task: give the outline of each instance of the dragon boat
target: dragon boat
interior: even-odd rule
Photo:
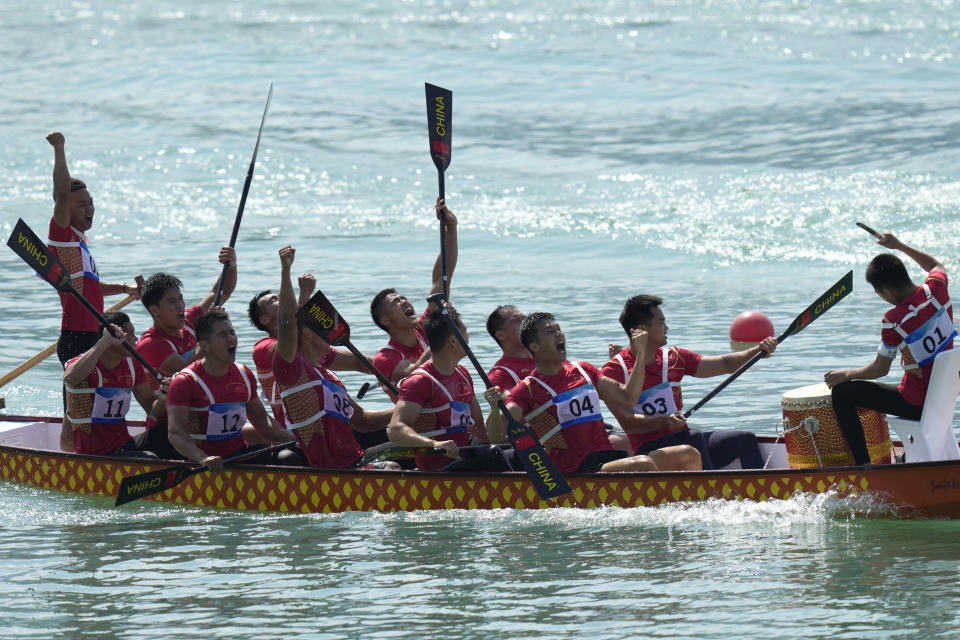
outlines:
[[[517,472],[497,473],[456,473],[405,471],[353,471],[229,464],[221,474],[197,473],[170,489],[146,498],[158,501],[223,509],[304,513],[313,512],[377,511],[384,512],[447,509],[541,508],[558,507],[592,508],[601,506],[638,507],[712,499],[761,501],[790,498],[794,493],[834,493],[840,497],[868,494],[906,515],[960,518],[960,460],[877,464],[865,467],[841,466],[793,468],[785,439],[765,436],[758,439],[767,467],[759,470],[726,469],[722,470],[567,475],[572,491],[552,500],[542,500],[525,474]],[[59,446],[60,421],[58,417],[0,416],[0,478],[10,482],[114,499],[124,478],[166,468],[192,468],[188,462],[101,457],[62,452]],[[142,424],[131,423],[132,435],[143,428]],[[901,451],[901,442],[893,441],[893,453]]]

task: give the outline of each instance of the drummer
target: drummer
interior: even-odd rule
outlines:
[[[832,391],[832,402],[839,426],[851,448],[856,465],[864,465],[870,462],[863,426],[857,413],[857,407],[864,407],[912,420],[920,420],[935,355],[951,348],[956,335],[947,285],[947,275],[944,265],[931,256],[907,245],[890,233],[884,233],[877,242],[883,247],[903,252],[928,273],[920,287],[913,282],[900,258],[890,253],[881,253],[871,260],[864,275],[881,299],[895,306],[884,314],[882,322],[881,343],[874,361],[860,368],[828,371],[823,378]],[[887,374],[898,350],[904,371],[903,376],[898,386],[871,381]]]
[[[636,453],[641,454],[669,445],[688,444],[698,449],[704,469],[723,468],[739,458],[741,468],[761,468],[763,464],[755,435],[747,431],[725,429],[711,432],[689,429],[682,411],[681,379],[687,375],[702,378],[732,373],[761,351],[772,354],[778,344],[774,337],[765,338],[756,348],[715,356],[705,356],[683,348],[666,346],[668,326],[661,308],[662,299],[656,296],[643,294],[627,299],[619,321],[629,337],[634,330],[645,330],[649,337],[644,359],[645,373],[643,390],[633,405],[608,403],[611,412],[629,436]],[[625,381],[634,368],[637,359],[627,347],[604,365],[600,374],[619,382]]]

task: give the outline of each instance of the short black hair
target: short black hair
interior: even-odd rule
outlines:
[[[388,330],[379,322],[380,308],[385,299],[388,295],[397,293],[394,288],[388,288],[382,290],[376,294],[371,303],[370,308],[370,312],[372,319],[376,326],[385,331]]]
[[[631,330],[641,324],[648,324],[653,317],[653,310],[661,305],[663,301],[661,297],[645,294],[639,294],[628,299],[625,304],[619,318],[620,323],[629,337]]]
[[[868,283],[878,292],[883,288],[900,289],[909,287],[913,284],[901,259],[890,253],[882,253],[873,258],[866,269],[865,276]]]
[[[268,328],[260,322],[259,317],[261,315],[260,308],[260,301],[263,297],[271,294],[272,290],[268,289],[256,294],[250,301],[248,307],[248,314],[251,324],[260,331],[268,332]]]
[[[532,353],[530,346],[535,340],[537,332],[544,323],[551,321],[555,321],[555,317],[551,313],[543,312],[534,312],[525,317],[520,326],[520,343]]]
[[[86,184],[82,180],[75,178],[71,178],[69,191],[72,192],[87,189]],[[53,197],[56,201],[56,190],[54,189]]]
[[[500,342],[496,337],[495,332],[501,330],[505,322],[505,313],[518,308],[513,305],[500,305],[494,309],[488,317],[486,323],[486,328],[489,334],[499,346],[503,347]]]
[[[210,310],[199,318],[194,325],[194,331],[198,342],[208,339],[212,335],[214,325],[218,322],[224,320],[229,321],[229,316],[225,310],[215,308]]]
[[[122,330],[125,324],[129,323],[130,319],[128,315],[122,311],[117,310],[115,311],[111,311],[104,313],[103,317],[107,325],[108,324],[112,324],[118,326]],[[101,324],[98,329],[98,338],[102,337],[105,329],[105,325]]]
[[[454,335],[454,330],[449,321],[444,316],[443,311],[436,309],[429,312],[425,318],[422,325],[427,338],[428,343],[432,351],[441,350],[450,336]],[[448,306],[447,311],[454,322],[460,329],[465,328],[458,313],[452,307]]]
[[[172,288],[182,289],[182,282],[176,277],[166,273],[158,272],[147,278],[144,282],[141,291],[141,301],[145,308],[149,311],[150,306],[156,305],[161,299],[165,291]]]

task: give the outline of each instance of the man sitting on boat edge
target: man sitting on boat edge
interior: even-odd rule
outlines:
[[[623,403],[639,394],[643,381],[643,370],[633,371],[624,384],[603,376],[594,366],[586,362],[569,362],[566,356],[566,339],[559,325],[550,313],[538,312],[525,317],[520,329],[521,341],[536,360],[536,371],[515,385],[506,399],[507,408],[515,419],[525,421],[538,436],[561,473],[586,472],[615,472],[700,469],[700,457],[694,448],[684,445],[661,448],[644,455],[629,456],[627,452],[615,449],[608,438],[600,410],[599,401]],[[492,413],[487,423],[488,431],[495,440],[504,437],[502,416]],[[631,349],[643,356],[648,336],[642,330],[636,330],[630,334]]]
[[[222,470],[222,458],[247,451],[265,448],[266,444],[247,444],[243,436],[243,427],[248,421],[266,442],[286,442],[290,435],[268,416],[258,395],[256,379],[248,367],[236,362],[237,337],[226,311],[216,308],[199,317],[194,326],[197,342],[204,355],[174,375],[167,398],[168,437],[172,446],[187,458],[205,465],[215,472]],[[278,455],[266,454],[249,460],[250,464],[272,464],[297,465],[303,463],[299,455],[289,450],[281,450]]]
[[[645,367],[643,391],[627,403],[607,403],[610,410],[627,433],[636,452],[643,453],[662,446],[678,444],[690,444],[700,452],[703,468],[708,470],[724,467],[739,458],[741,468],[762,468],[763,462],[755,434],[747,431],[726,429],[705,433],[689,428],[681,410],[683,405],[680,383],[685,374],[703,378],[732,373],[761,350],[771,355],[778,343],[774,337],[767,338],[754,348],[718,356],[706,356],[678,347],[667,348],[667,326],[661,306],[663,300],[656,296],[641,294],[627,300],[620,316],[620,323],[627,334],[642,328],[650,337],[648,349],[642,361]],[[626,348],[605,364],[600,373],[619,381],[634,370],[638,359]]]
[[[372,431],[384,429],[391,415],[391,409],[375,411],[365,410],[352,399],[338,377],[320,363],[329,355],[329,345],[311,329],[301,326],[297,318],[297,304],[293,292],[291,269],[295,256],[295,249],[287,245],[279,250],[281,265],[281,282],[278,304],[277,341],[272,360],[273,380],[287,418],[287,428],[293,431],[311,467],[342,469],[361,467],[364,451],[354,436],[354,431]],[[400,469],[396,462],[378,462],[363,468]]]
[[[954,325],[945,266],[930,255],[906,245],[891,233],[884,233],[878,241],[881,246],[901,251],[915,261],[927,274],[923,285],[918,286],[911,279],[901,259],[891,253],[882,253],[873,258],[867,268],[865,277],[879,297],[895,306],[884,314],[882,321],[881,343],[874,361],[858,369],[830,370],[824,376],[825,383],[832,389],[832,404],[839,426],[853,453],[855,464],[862,465],[871,462],[863,426],[856,407],[864,407],[911,420],[920,420],[935,356],[941,352],[952,348],[957,332]],[[893,360],[899,350],[904,374],[898,386],[872,381],[888,374]]]
[[[101,337],[89,351],[68,361],[64,376],[67,404],[67,419],[62,428],[71,430],[60,441],[72,443],[75,453],[111,456],[157,458],[156,453],[138,448],[127,429],[126,415],[134,397],[149,416],[155,416],[164,402],[169,379],[163,381],[160,395],[155,395],[152,386],[147,382],[143,366],[122,347],[124,341],[133,346],[136,338],[134,328],[127,315],[119,310],[104,315],[108,325],[100,328]]]

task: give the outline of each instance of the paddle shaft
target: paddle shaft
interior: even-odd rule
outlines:
[[[19,365],[1,378],[0,379],[0,387],[4,386],[41,362],[54,353],[57,349],[59,342],[54,342],[32,357]],[[105,313],[107,313],[120,310],[137,298],[133,295],[128,295],[127,297],[108,308]],[[138,284],[142,282],[142,276],[137,276],[137,280]]]
[[[395,395],[398,395],[398,390],[393,383],[377,370],[367,358],[348,340],[343,343],[343,344],[349,351],[371,371],[380,382],[384,386]]]
[[[265,120],[272,96],[273,85],[271,83],[263,113],[253,154],[248,169],[245,180],[237,213],[235,219],[229,245],[231,248],[235,248],[243,213],[253,177],[255,165]],[[221,276],[218,283],[214,306],[219,306],[221,301],[224,285],[230,265],[229,263],[223,265]]]
[[[445,217],[441,209],[441,211],[438,217],[440,222],[440,236],[441,258],[442,283],[444,298],[448,298],[449,292],[446,249],[446,228]],[[444,200],[445,196],[444,181],[444,171],[438,166],[439,199]]]
[[[867,225],[863,223],[858,221],[856,225],[879,240],[883,240],[883,236],[878,232]]]

